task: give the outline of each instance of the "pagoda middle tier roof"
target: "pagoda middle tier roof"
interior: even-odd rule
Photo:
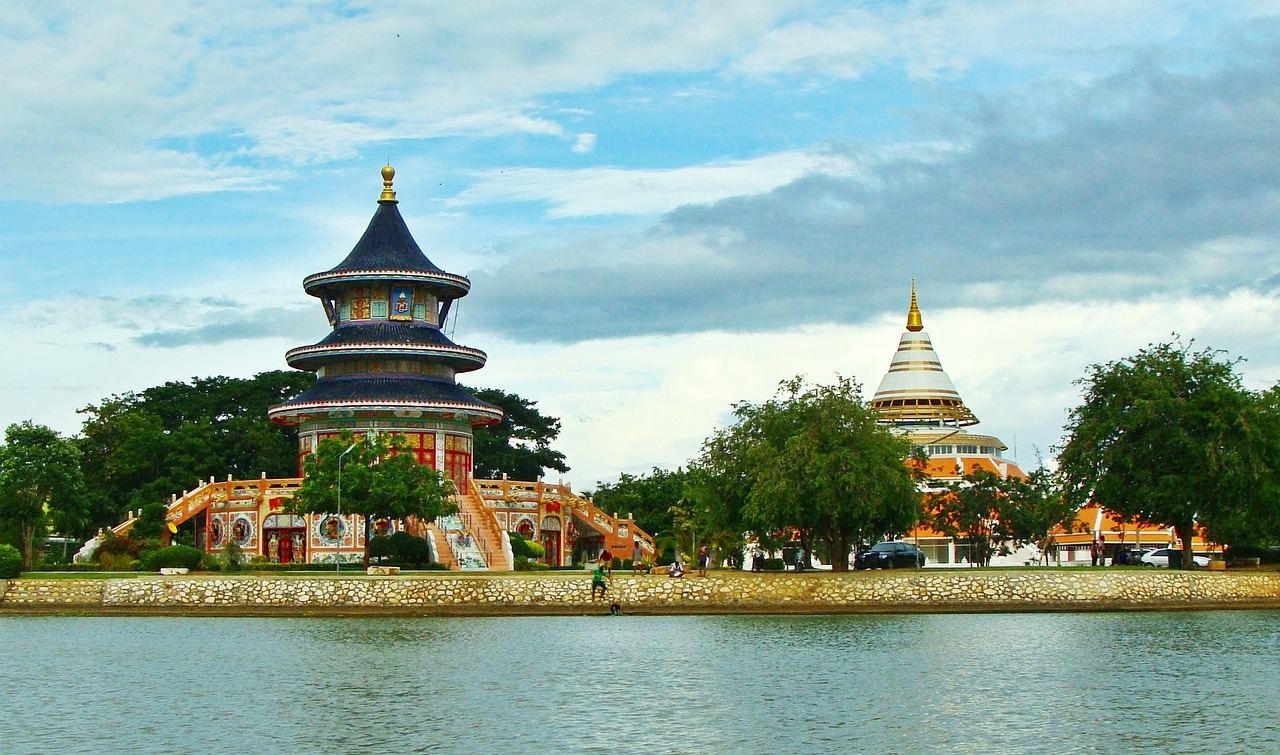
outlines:
[[[500,408],[476,398],[454,382],[420,377],[397,377],[360,375],[320,379],[309,389],[293,399],[269,408],[268,413],[274,421],[289,423],[304,415],[343,410],[362,411],[386,411],[403,413],[407,410],[464,414],[472,419],[473,424],[491,424],[500,420],[503,414]]]
[[[310,294],[315,287],[341,280],[400,279],[434,282],[444,287],[457,290],[457,296],[466,295],[471,283],[463,276],[445,272],[429,260],[415,241],[393,201],[380,202],[366,230],[349,254],[336,266],[327,271],[311,275],[304,279],[304,289]]]
[[[286,360],[294,367],[306,362],[329,357],[354,354],[373,356],[380,354],[433,356],[466,363],[461,370],[478,369],[488,359],[483,351],[455,344],[435,326],[401,322],[356,322],[339,324],[322,340],[316,344],[295,348],[286,353]]]

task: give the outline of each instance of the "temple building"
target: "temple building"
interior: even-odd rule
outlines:
[[[378,520],[370,524],[375,536],[403,530],[428,539],[435,560],[451,568],[510,570],[514,565],[509,531],[544,545],[546,564],[553,566],[594,558],[604,551],[626,559],[637,545],[650,559],[654,551],[653,537],[636,527],[630,514],[605,513],[564,485],[539,481],[473,480],[473,430],[502,421],[502,410],[476,398],[457,384],[457,375],[481,369],[488,358],[483,351],[454,343],[445,333],[454,303],[469,293],[470,280],[437,267],[418,246],[401,216],[393,184],[395,170],[389,164],[382,169],[382,190],[369,226],[346,257],[334,267],[305,277],[303,290],[320,300],[331,331],[317,343],[292,349],[284,356],[291,367],[316,373],[317,380],[307,392],[267,410],[272,422],[298,428],[298,472],[323,441],[349,431],[359,438],[372,433],[404,437],[419,463],[431,466],[453,482],[458,513],[430,522]],[[193,488],[171,498],[167,517],[172,533],[188,527],[197,547],[219,554],[233,541],[249,557],[273,563],[331,563],[360,561],[365,547],[365,521],[355,514],[288,514],[288,504],[302,480],[298,478],[197,482]],[[135,514],[113,531],[127,533]]]
[[[1011,459],[1004,457],[1007,447],[998,437],[971,432],[968,428],[978,424],[978,419],[965,403],[944,369],[924,325],[913,280],[906,326],[887,371],[869,403],[881,416],[881,421],[927,451],[929,457],[924,470],[930,479],[925,493],[939,493],[945,485],[980,470],[1006,477],[1025,477],[1023,470]],[[967,558],[966,545],[921,525],[906,539],[918,544],[931,565],[950,565],[964,562]],[[1014,561],[1020,564],[1026,554],[1015,554]]]
[[[313,387],[293,399],[268,410],[273,422],[298,426],[300,475],[303,461],[324,440],[348,431],[359,437],[367,432],[396,434],[407,439],[418,461],[446,474],[460,492],[469,489],[472,471],[473,427],[500,422],[502,411],[478,399],[457,385],[455,375],[480,369],[486,362],[485,352],[453,343],[444,332],[453,303],[470,292],[467,278],[442,270],[428,259],[405,226],[392,184],[396,171],[389,165],[382,169],[384,187],[372,220],[350,253],[334,268],[305,277],[302,288],[321,301],[332,332],[318,343],[289,350],[285,359],[291,367],[314,372],[318,378]],[[353,517],[331,517],[316,523],[306,545],[318,556],[343,551],[359,556],[361,531]],[[384,523],[382,529],[395,529],[397,523]]]

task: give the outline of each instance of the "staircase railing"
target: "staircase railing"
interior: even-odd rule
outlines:
[[[496,570],[514,570],[514,561],[508,538],[499,525],[496,517],[485,503],[480,490],[473,479],[464,493],[458,495],[459,503],[459,514],[467,528],[474,536],[491,569]]]

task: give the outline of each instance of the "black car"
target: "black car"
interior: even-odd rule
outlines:
[[[876,544],[870,549],[859,552],[855,559],[855,568],[860,569],[893,568],[905,567],[910,568],[923,567],[926,562],[926,556],[913,544],[897,541],[887,541]]]

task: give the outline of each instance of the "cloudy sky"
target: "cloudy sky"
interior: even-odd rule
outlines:
[[[489,352],[489,365],[469,382],[521,393],[564,421],[562,441],[575,486],[686,461],[737,399],[766,399],[780,380],[801,372],[818,382],[852,374],[873,392],[897,345],[913,276],[936,349],[966,402],[1027,468],[1051,456],[1086,364],[1120,358],[1174,333],[1243,357],[1246,383],[1261,388],[1280,378],[1280,3],[1077,0],[1073,2],[734,2],[592,3],[162,3],[13,2],[0,8],[0,294],[9,303],[0,371],[0,425],[29,418],[75,433],[78,408],[111,394],[205,374],[244,376],[282,367],[285,349],[317,340],[328,330],[320,305],[301,291],[301,278],[339,262],[374,212],[383,161],[395,164],[401,212],[433,262],[474,281],[456,313],[454,340]]]

